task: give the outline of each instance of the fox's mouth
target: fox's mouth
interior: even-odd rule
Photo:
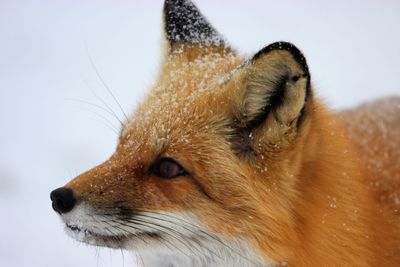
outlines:
[[[73,232],[77,234],[78,234],[82,233],[86,235],[90,235],[94,236],[95,235],[92,231],[85,229],[83,229],[80,227],[79,226],[66,223],[66,228],[67,228]]]
[[[123,234],[113,234],[110,230],[110,234],[104,234],[98,233],[92,230],[83,228],[83,227],[73,224],[66,223],[65,228],[68,235],[77,240],[84,243],[97,246],[101,246],[113,248],[123,248],[128,241],[132,241],[136,239],[139,241],[144,241],[150,239],[157,239],[161,238],[160,233],[156,232],[141,232],[132,234],[132,233],[121,235]]]

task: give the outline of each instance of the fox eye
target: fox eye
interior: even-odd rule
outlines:
[[[179,176],[183,176],[188,174],[187,173],[183,167],[178,163],[174,160],[170,158],[162,158],[156,162],[151,168],[150,171],[154,174],[162,178],[166,179],[170,179],[175,178]]]

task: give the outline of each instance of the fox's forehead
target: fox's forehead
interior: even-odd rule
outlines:
[[[188,61],[177,56],[168,58],[162,68],[162,72],[157,82],[143,102],[138,107],[136,111],[127,122],[121,135],[122,139],[135,139],[138,144],[134,144],[137,146],[144,143],[151,144],[154,150],[159,150],[168,142],[172,140],[179,141],[185,141],[193,131],[193,126],[198,130],[204,128],[208,128],[208,120],[216,119],[212,117],[218,117],[218,112],[215,112],[215,106],[220,107],[226,103],[222,103],[224,99],[223,85],[243,60],[241,57],[236,56],[232,53],[221,54],[217,53],[200,57],[191,61]],[[133,145],[131,140],[129,146]]]
[[[152,93],[159,93],[161,88],[161,92],[166,92],[172,96],[177,92],[181,92],[188,96],[195,96],[209,90],[215,93],[216,86],[225,80],[233,69],[234,69],[242,59],[231,52],[226,53],[212,53],[200,56],[192,60],[190,60],[183,56],[174,54],[167,57],[161,71],[160,79]]]

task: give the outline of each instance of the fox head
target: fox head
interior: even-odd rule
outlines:
[[[194,266],[220,261],[244,265],[265,265],[286,257],[288,242],[296,242],[295,230],[297,221],[294,202],[298,195],[297,185],[301,183],[302,149],[310,139],[309,126],[313,108],[309,72],[305,58],[294,45],[280,41],[267,46],[251,57],[244,57],[232,48],[189,0],[166,0],[163,11],[165,35],[164,55],[159,76],[147,96],[123,127],[115,153],[103,163],[80,175],[61,188],[54,190],[51,194],[53,208],[62,218],[67,232],[76,239],[93,245],[129,249],[139,252],[174,258],[176,262],[190,260]]]

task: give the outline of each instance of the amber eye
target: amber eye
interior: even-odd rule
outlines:
[[[162,158],[156,162],[151,168],[150,171],[154,174],[162,178],[169,179],[175,178],[175,177],[187,175],[187,172],[181,166],[181,165],[174,160],[170,158]]]

